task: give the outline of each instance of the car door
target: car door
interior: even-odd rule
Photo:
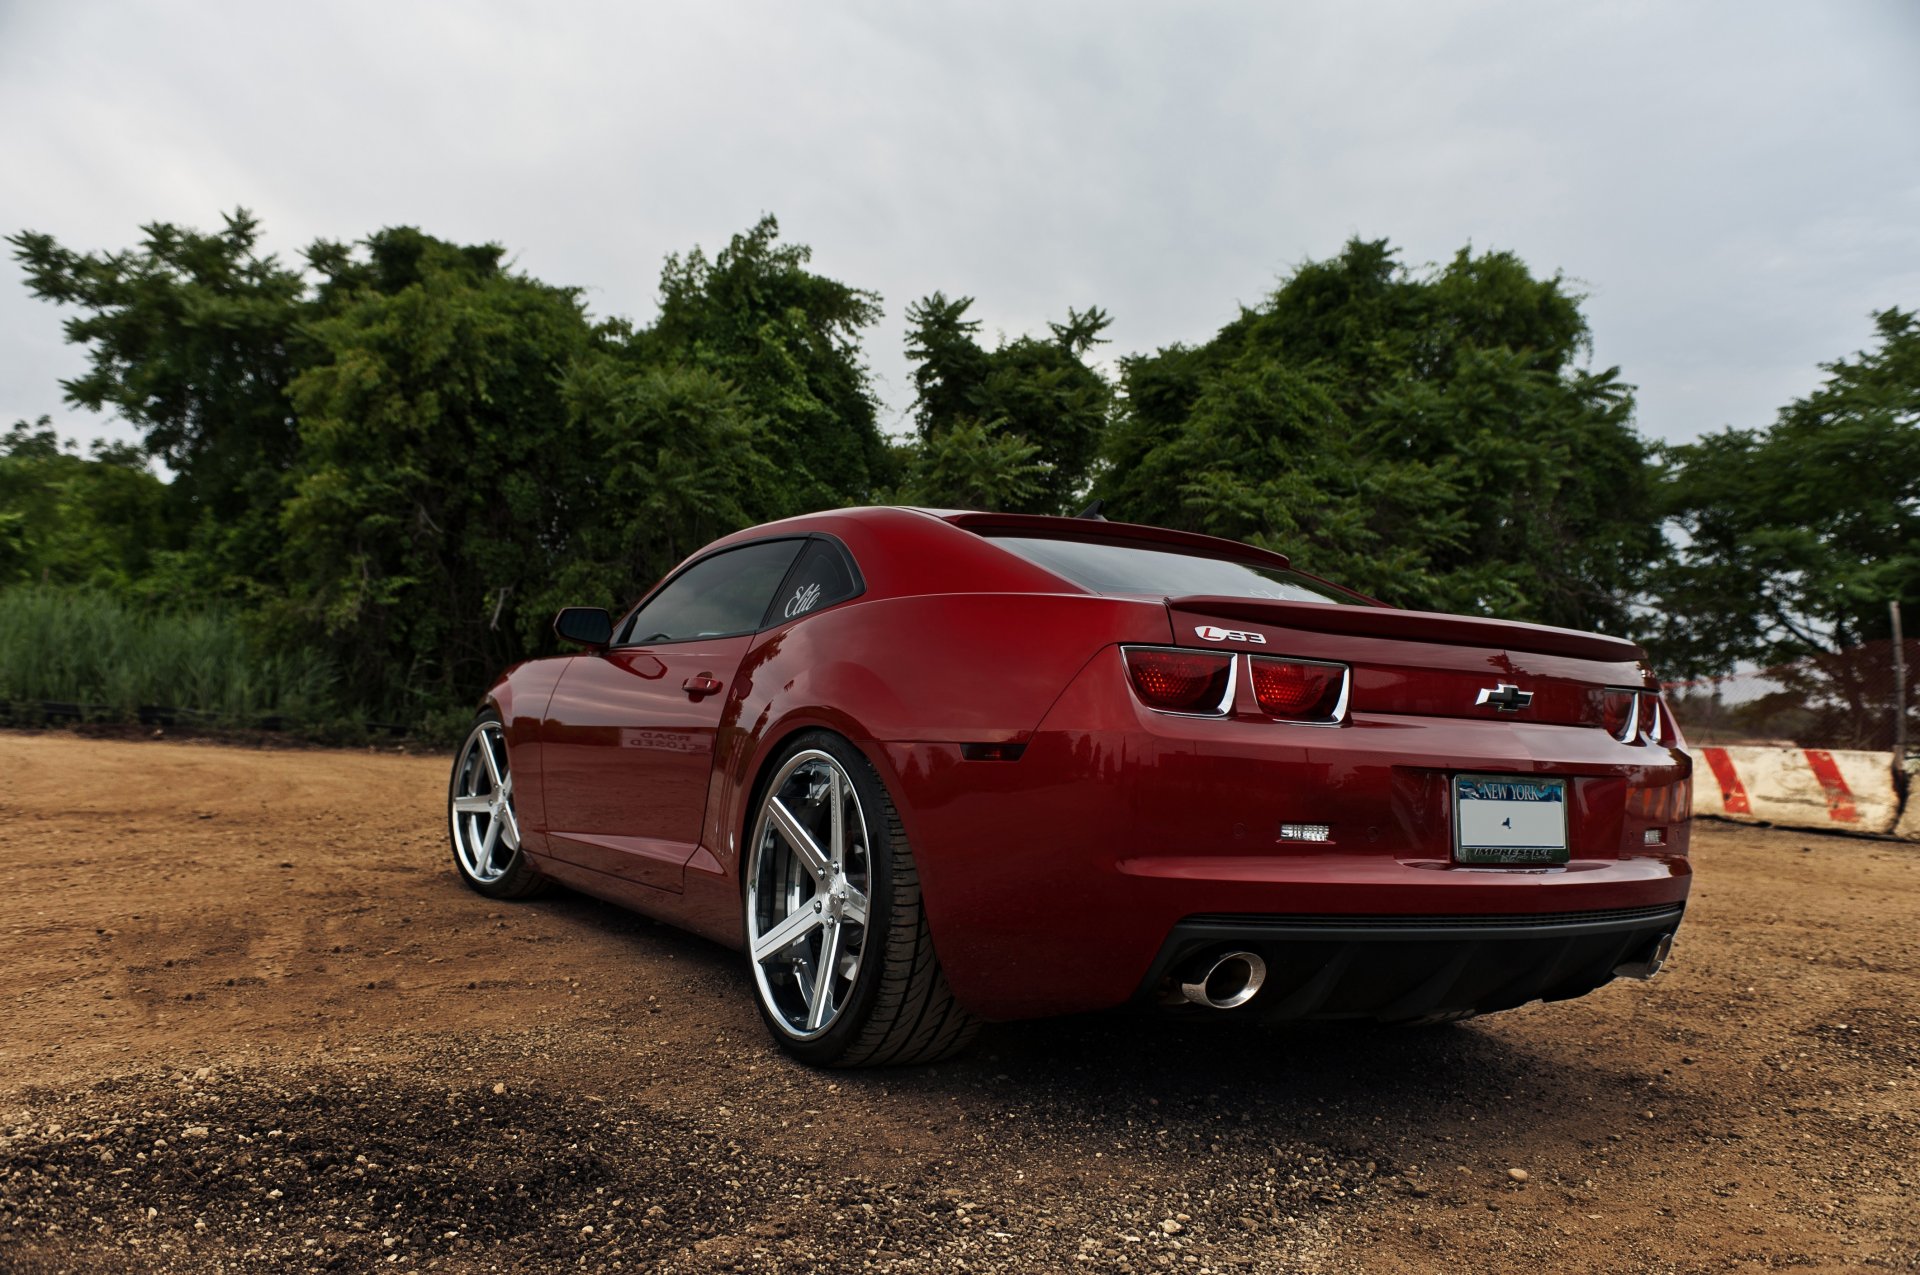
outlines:
[[[657,888],[680,890],[684,866],[698,848],[717,733],[739,665],[779,585],[807,541],[789,537],[725,549],[694,562],[662,586],[622,625],[609,649],[575,657],[566,667],[553,694],[542,729],[545,802],[550,852],[557,858]]]

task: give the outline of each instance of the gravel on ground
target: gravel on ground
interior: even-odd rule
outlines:
[[[1180,1030],[1122,1015],[991,1027],[967,1056],[933,1068],[827,1074],[792,1064],[764,1036],[736,953],[568,892],[502,905],[460,887],[443,839],[446,758],[0,732],[0,969],[0,1272],[431,1270],[1358,1272],[1920,1270],[1920,846],[1709,823],[1696,827],[1694,899],[1669,969],[1657,978],[1436,1030]]]

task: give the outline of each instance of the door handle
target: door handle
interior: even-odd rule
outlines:
[[[683,683],[683,689],[691,696],[696,697],[715,693],[722,689],[722,682],[708,674],[703,673],[686,679]]]

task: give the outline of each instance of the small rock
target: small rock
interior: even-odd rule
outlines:
[[[1162,1221],[1159,1225],[1161,1231],[1168,1235],[1174,1235],[1180,1233],[1184,1228],[1182,1224],[1176,1220],[1169,1218]]]
[[[187,1126],[183,1131],[183,1137],[197,1139],[206,1139],[211,1135],[208,1127],[203,1125]]]
[[[583,1225],[580,1229],[580,1234],[584,1236],[590,1236],[594,1234],[595,1227],[588,1225]]]
[[[153,1207],[149,1207],[146,1211],[146,1220],[150,1222],[156,1219],[158,1215],[157,1209]]]
[[[1508,1178],[1517,1183],[1524,1183],[1528,1181],[1530,1176],[1529,1172],[1523,1168],[1513,1167],[1508,1169],[1507,1174]]]
[[[267,1194],[267,1198],[271,1200],[277,1200],[283,1198],[283,1191],[277,1188],[270,1190]]]
[[[492,1093],[495,1095],[504,1095],[506,1092],[506,1085],[502,1082],[497,1082],[492,1087]]]

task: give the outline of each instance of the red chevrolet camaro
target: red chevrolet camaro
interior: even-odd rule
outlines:
[[[1585,993],[1620,975],[1651,976],[1666,958],[1689,891],[1690,764],[1640,648],[1623,640],[1557,628],[1395,609],[1293,569],[1281,554],[1196,534],[1089,519],[869,508],[822,513],[737,532],[692,556],[624,615],[570,607],[554,623],[579,653],[524,662],[499,677],[454,764],[449,803],[454,860],[467,885],[493,898],[521,897],[553,879],[744,950],[759,1008],[775,1039],[803,1060],[845,1066],[932,1061],[964,1046],[978,1022],[1142,1005],[1170,1013],[1433,1022]]]

